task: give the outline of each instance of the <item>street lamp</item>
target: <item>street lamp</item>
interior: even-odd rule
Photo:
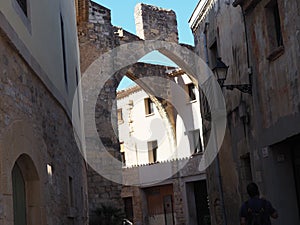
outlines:
[[[250,84],[246,84],[226,85],[224,83],[227,77],[227,74],[229,66],[228,66],[221,60],[221,56],[216,59],[216,64],[214,68],[212,70],[217,79],[218,82],[221,88],[225,87],[225,88],[229,90],[233,90],[235,88],[244,93],[250,94],[251,96],[252,92],[252,86],[250,82]]]

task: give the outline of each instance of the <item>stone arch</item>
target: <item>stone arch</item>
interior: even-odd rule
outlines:
[[[99,94],[99,89],[106,96],[112,96],[115,91],[114,87],[118,81],[112,78],[114,74],[121,70],[132,65],[145,55],[152,51],[157,50],[177,64],[188,75],[196,80],[206,96],[209,100],[212,118],[212,129],[214,138],[209,140],[206,147],[211,150],[204,153],[204,157],[199,166],[200,170],[204,170],[214,159],[222,143],[225,131],[226,121],[226,112],[224,99],[221,90],[206,63],[188,49],[174,43],[159,41],[140,41],[122,45],[101,56],[90,65],[83,75],[81,84],[82,84],[84,103],[86,145],[88,154],[87,157],[88,162],[102,175],[118,183],[122,183],[122,176],[118,173],[114,173],[115,177],[112,177],[110,173],[106,174],[100,172],[105,171],[111,171],[117,168],[121,169],[120,163],[107,154],[114,149],[105,149],[103,139],[99,142],[96,139],[98,138],[97,129],[108,124],[104,122],[110,121],[110,112],[108,111],[101,113],[102,118],[107,117],[107,119],[103,119],[102,123],[96,123],[99,116],[95,116],[95,107]],[[96,149],[103,149],[102,154],[97,157]],[[110,145],[113,146],[113,144],[110,139]],[[106,161],[109,161],[109,165],[107,165]],[[110,138],[107,136],[107,140]]]
[[[112,138],[116,133],[116,121],[107,122],[109,114],[114,114],[112,107],[116,97],[115,94],[120,81],[125,75],[132,80],[146,92],[156,107],[165,125],[166,129],[167,137],[169,141],[172,154],[170,160],[177,158],[176,143],[177,139],[176,134],[176,115],[179,113],[169,100],[171,100],[170,90],[173,82],[172,75],[166,73],[167,70],[176,68],[166,66],[149,64],[138,62],[120,70],[104,84],[104,88],[100,93],[97,102],[96,110],[97,124],[97,129],[105,124],[105,130],[98,129],[99,136],[105,147],[117,147],[117,143],[113,144],[116,139]],[[111,150],[110,153],[118,159],[118,152],[113,153]],[[193,83],[198,86],[197,82],[192,76],[191,79]],[[178,75],[186,74],[184,71],[177,71]],[[162,78],[165,82],[156,81],[157,78]],[[191,109],[189,112],[191,116],[190,121],[193,121],[192,113]],[[186,121],[183,121],[186,128],[187,126]],[[111,123],[115,122],[115,124]]]
[[[47,179],[46,168],[44,168],[45,163],[43,155],[45,153],[46,146],[42,138],[33,128],[33,122],[19,120],[12,122],[6,130],[5,133],[0,140],[0,170],[2,174],[0,177],[0,193],[6,193],[2,200],[4,205],[3,214],[5,215],[4,220],[8,224],[14,224],[13,195],[12,171],[13,171],[16,164],[22,172],[26,188],[26,195],[28,195],[27,208],[29,209],[27,213],[27,225],[34,224],[46,224],[44,199],[45,197],[40,194],[44,183],[46,183]]]
[[[176,115],[174,112],[174,108],[171,103],[166,100],[168,99],[159,99],[155,92],[160,88],[162,90],[158,94],[166,97],[170,97],[168,92],[169,92],[171,87],[170,84],[164,83],[170,86],[162,86],[162,84],[156,83],[156,87],[151,86],[142,79],[149,78],[160,77],[171,82],[172,82],[172,74],[166,74],[166,71],[170,69],[176,69],[173,67],[138,62],[122,69],[115,74],[115,76],[108,80],[104,85],[110,93],[103,91],[100,93],[99,98],[108,102],[113,101],[115,97],[114,92],[116,92],[117,87],[122,78],[126,76],[132,80],[146,92],[149,96],[158,110],[161,117],[165,122],[167,128],[168,134],[169,142],[176,146]],[[188,74],[184,70],[179,70],[175,72],[178,75],[186,74],[191,80],[194,85],[199,89],[198,82],[194,77]],[[183,121],[186,127],[185,121]],[[192,112],[189,113],[192,115]],[[193,120],[193,118],[190,119]],[[107,135],[107,129],[106,132]]]
[[[138,84],[142,89],[150,95],[150,97],[156,106],[162,118],[166,119],[168,121],[168,125],[172,130],[171,132],[174,140],[177,140],[176,133],[176,116],[179,112],[175,109],[171,102],[167,102],[173,97],[170,93],[170,89],[172,88],[171,82],[174,82],[173,78],[177,76],[183,75],[187,75],[190,79],[197,89],[199,89],[198,81],[192,76],[187,73],[181,69],[167,66],[149,64],[145,63],[135,63],[127,70],[126,75],[128,77]],[[150,86],[141,79],[146,77],[160,77],[166,80],[169,80],[170,82],[161,83],[153,81],[153,84],[157,86],[154,88]],[[159,99],[159,96],[154,95],[158,92],[159,88],[160,90],[158,94],[169,99]],[[187,126],[184,120],[183,121],[186,128]],[[170,72],[166,72],[170,70],[175,70]],[[190,116],[193,113],[190,111]],[[162,86],[167,84],[169,86]],[[194,119],[190,117],[191,121]],[[178,87],[180,86],[178,83]]]

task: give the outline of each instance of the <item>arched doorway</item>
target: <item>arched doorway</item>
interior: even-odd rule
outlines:
[[[16,161],[14,165],[11,173],[12,173],[13,213],[14,217],[14,225],[28,225],[41,224],[40,211],[41,204],[40,203],[40,186],[39,177],[35,166],[31,158],[27,154],[22,154]]]

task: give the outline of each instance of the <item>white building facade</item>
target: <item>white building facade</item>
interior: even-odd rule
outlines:
[[[117,97],[119,137],[123,168],[123,183],[122,196],[124,200],[126,216],[136,224],[143,224],[152,225],[159,224],[164,225],[187,224],[193,225],[200,224],[208,224],[203,221],[209,221],[209,212],[207,203],[206,180],[206,175],[204,171],[199,171],[199,163],[203,156],[202,132],[198,85],[191,80],[186,74],[179,69],[174,69],[169,74],[174,85],[170,85],[170,93],[167,101],[169,106],[161,99],[148,94],[139,85],[118,92]],[[166,110],[161,110],[161,106],[165,106]]]
[[[187,158],[196,153],[200,153],[203,151],[202,136],[202,125],[200,113],[199,96],[199,92],[198,88],[186,74],[174,77],[174,82],[176,83],[176,87],[171,88],[171,97],[168,101],[174,104],[173,115],[175,119],[175,140],[171,140],[174,136],[167,129],[168,124],[164,115],[161,115],[155,104],[145,91],[138,86],[131,87],[127,89],[118,92],[117,102],[118,114],[119,139],[121,145],[121,149],[124,166],[128,167],[168,161],[173,160]]]

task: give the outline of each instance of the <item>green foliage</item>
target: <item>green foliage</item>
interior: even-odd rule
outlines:
[[[96,209],[95,212],[99,220],[99,225],[120,225],[122,224],[122,220],[125,216],[121,209],[115,207],[110,205],[106,205],[102,204],[100,208]]]

